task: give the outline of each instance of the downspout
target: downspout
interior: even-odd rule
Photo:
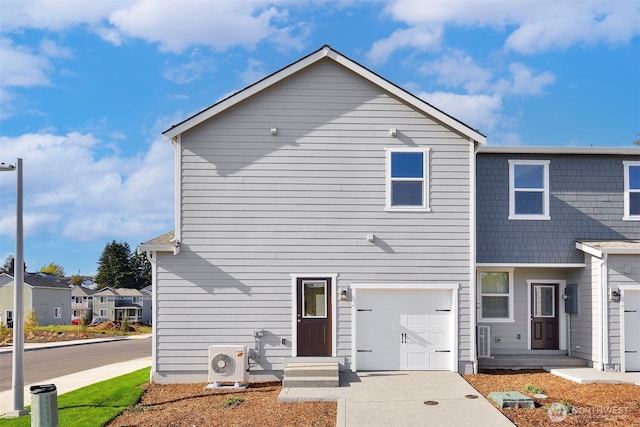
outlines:
[[[158,296],[157,287],[157,260],[154,252],[146,251],[146,257],[151,264],[152,280],[152,293],[151,297],[152,303],[152,354],[151,356],[152,364],[150,372],[150,381],[154,383],[154,375],[157,371],[157,329],[155,320],[157,319],[157,294]]]
[[[470,152],[470,224],[470,236],[471,240],[470,249],[470,276],[469,280],[470,320],[470,354],[472,362],[473,375],[478,373],[477,349],[476,347],[477,333],[477,310],[476,257],[476,158],[480,145],[472,139],[469,140],[473,144],[473,148]]]
[[[609,361],[608,325],[608,254],[604,251],[601,264],[602,302],[602,332],[601,336],[602,342],[601,348],[602,354],[601,360],[602,366],[601,370],[605,371]]]
[[[178,135],[171,139],[171,141],[175,151],[174,162],[174,216],[174,238],[176,242],[181,242],[181,198],[182,179],[181,158],[182,154],[181,145],[181,135]]]

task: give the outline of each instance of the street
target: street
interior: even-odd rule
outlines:
[[[40,382],[49,379],[114,363],[151,356],[151,338],[133,339],[43,349],[24,351],[24,384],[27,385]],[[10,390],[12,386],[12,352],[0,353],[0,392]]]

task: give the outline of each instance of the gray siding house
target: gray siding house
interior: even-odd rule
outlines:
[[[590,365],[601,370],[640,371],[640,278],[640,150],[633,148],[626,149],[529,147],[481,147],[477,157],[477,277],[479,344],[480,366],[486,356],[505,354],[566,354],[587,360]]]
[[[71,289],[66,281],[61,281],[52,276],[41,273],[25,273],[24,277],[23,298],[23,311],[25,316],[32,311],[36,314],[39,325],[58,325],[71,324]],[[14,295],[14,278],[3,272],[0,276],[0,323],[9,327],[13,327]]]
[[[154,382],[199,382],[207,379],[209,345],[237,344],[250,346],[252,374],[281,372],[290,357],[323,357],[336,359],[344,370],[442,370],[474,372],[476,360],[475,319],[475,153],[486,137],[330,48],[326,46],[165,131],[176,151],[176,229],[138,247],[152,259],[154,317],[152,375]]]
[[[151,323],[152,319],[152,297],[146,292],[136,289],[107,287],[98,291],[93,294],[93,319],[100,318],[105,318],[115,321],[122,321],[126,318],[128,322],[136,322]]]
[[[71,303],[72,314],[71,319],[72,321],[76,320],[81,321],[85,319],[90,322],[93,316],[93,295],[95,291],[82,285],[72,286]]]

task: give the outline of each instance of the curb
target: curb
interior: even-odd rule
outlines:
[[[32,351],[60,347],[68,347],[72,346],[93,344],[134,339],[143,339],[150,338],[151,334],[147,334],[143,335],[124,336],[109,338],[96,338],[77,340],[61,341],[46,343],[26,343],[24,347],[24,351]],[[13,353],[13,345],[0,348],[0,354],[9,353]]]

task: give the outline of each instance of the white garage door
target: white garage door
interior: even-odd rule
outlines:
[[[640,330],[640,291],[625,291],[624,296],[624,318],[625,340],[625,372],[635,372],[640,371],[640,333],[637,332]]]
[[[358,370],[451,370],[453,366],[452,290],[436,290],[358,289],[356,296],[356,323],[355,327],[356,355],[356,366]]]

